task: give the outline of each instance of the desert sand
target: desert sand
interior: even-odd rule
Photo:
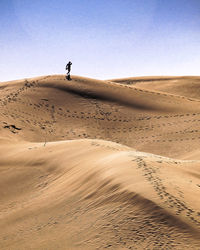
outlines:
[[[72,81],[67,81],[64,75],[54,75],[0,83],[0,249],[18,250],[37,249],[151,249],[200,249],[200,85],[200,77],[145,77],[105,80],[96,80],[72,75]]]

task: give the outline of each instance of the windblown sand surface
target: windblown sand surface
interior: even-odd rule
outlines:
[[[55,75],[2,83],[0,85],[0,249],[18,250],[29,249],[160,249],[200,249],[200,87],[200,77],[174,77],[132,78],[103,81],[74,76],[72,81],[67,81],[63,75]]]

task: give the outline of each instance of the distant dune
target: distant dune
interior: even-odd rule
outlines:
[[[72,76],[72,81],[67,81],[64,75],[54,75],[0,83],[0,245],[0,249],[20,250],[25,249],[174,249],[200,249],[200,127],[200,77],[147,77],[118,79],[103,81],[76,76]]]
[[[179,76],[175,77],[164,76],[162,77],[140,77],[126,78],[109,80],[116,82],[124,84],[132,85],[149,90],[161,91],[163,92],[184,96],[190,98],[194,98],[199,99],[200,97],[200,77],[198,76],[182,76],[184,77]]]

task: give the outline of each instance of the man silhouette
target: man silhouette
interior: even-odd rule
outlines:
[[[66,66],[67,74],[67,78],[66,76],[67,80],[71,80],[70,74],[71,68],[71,66],[72,64],[70,60]]]

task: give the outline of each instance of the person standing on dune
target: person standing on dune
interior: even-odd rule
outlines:
[[[71,66],[72,64],[70,60],[66,66],[67,74],[67,78],[66,76],[67,80],[71,80],[70,74],[71,68]]]

